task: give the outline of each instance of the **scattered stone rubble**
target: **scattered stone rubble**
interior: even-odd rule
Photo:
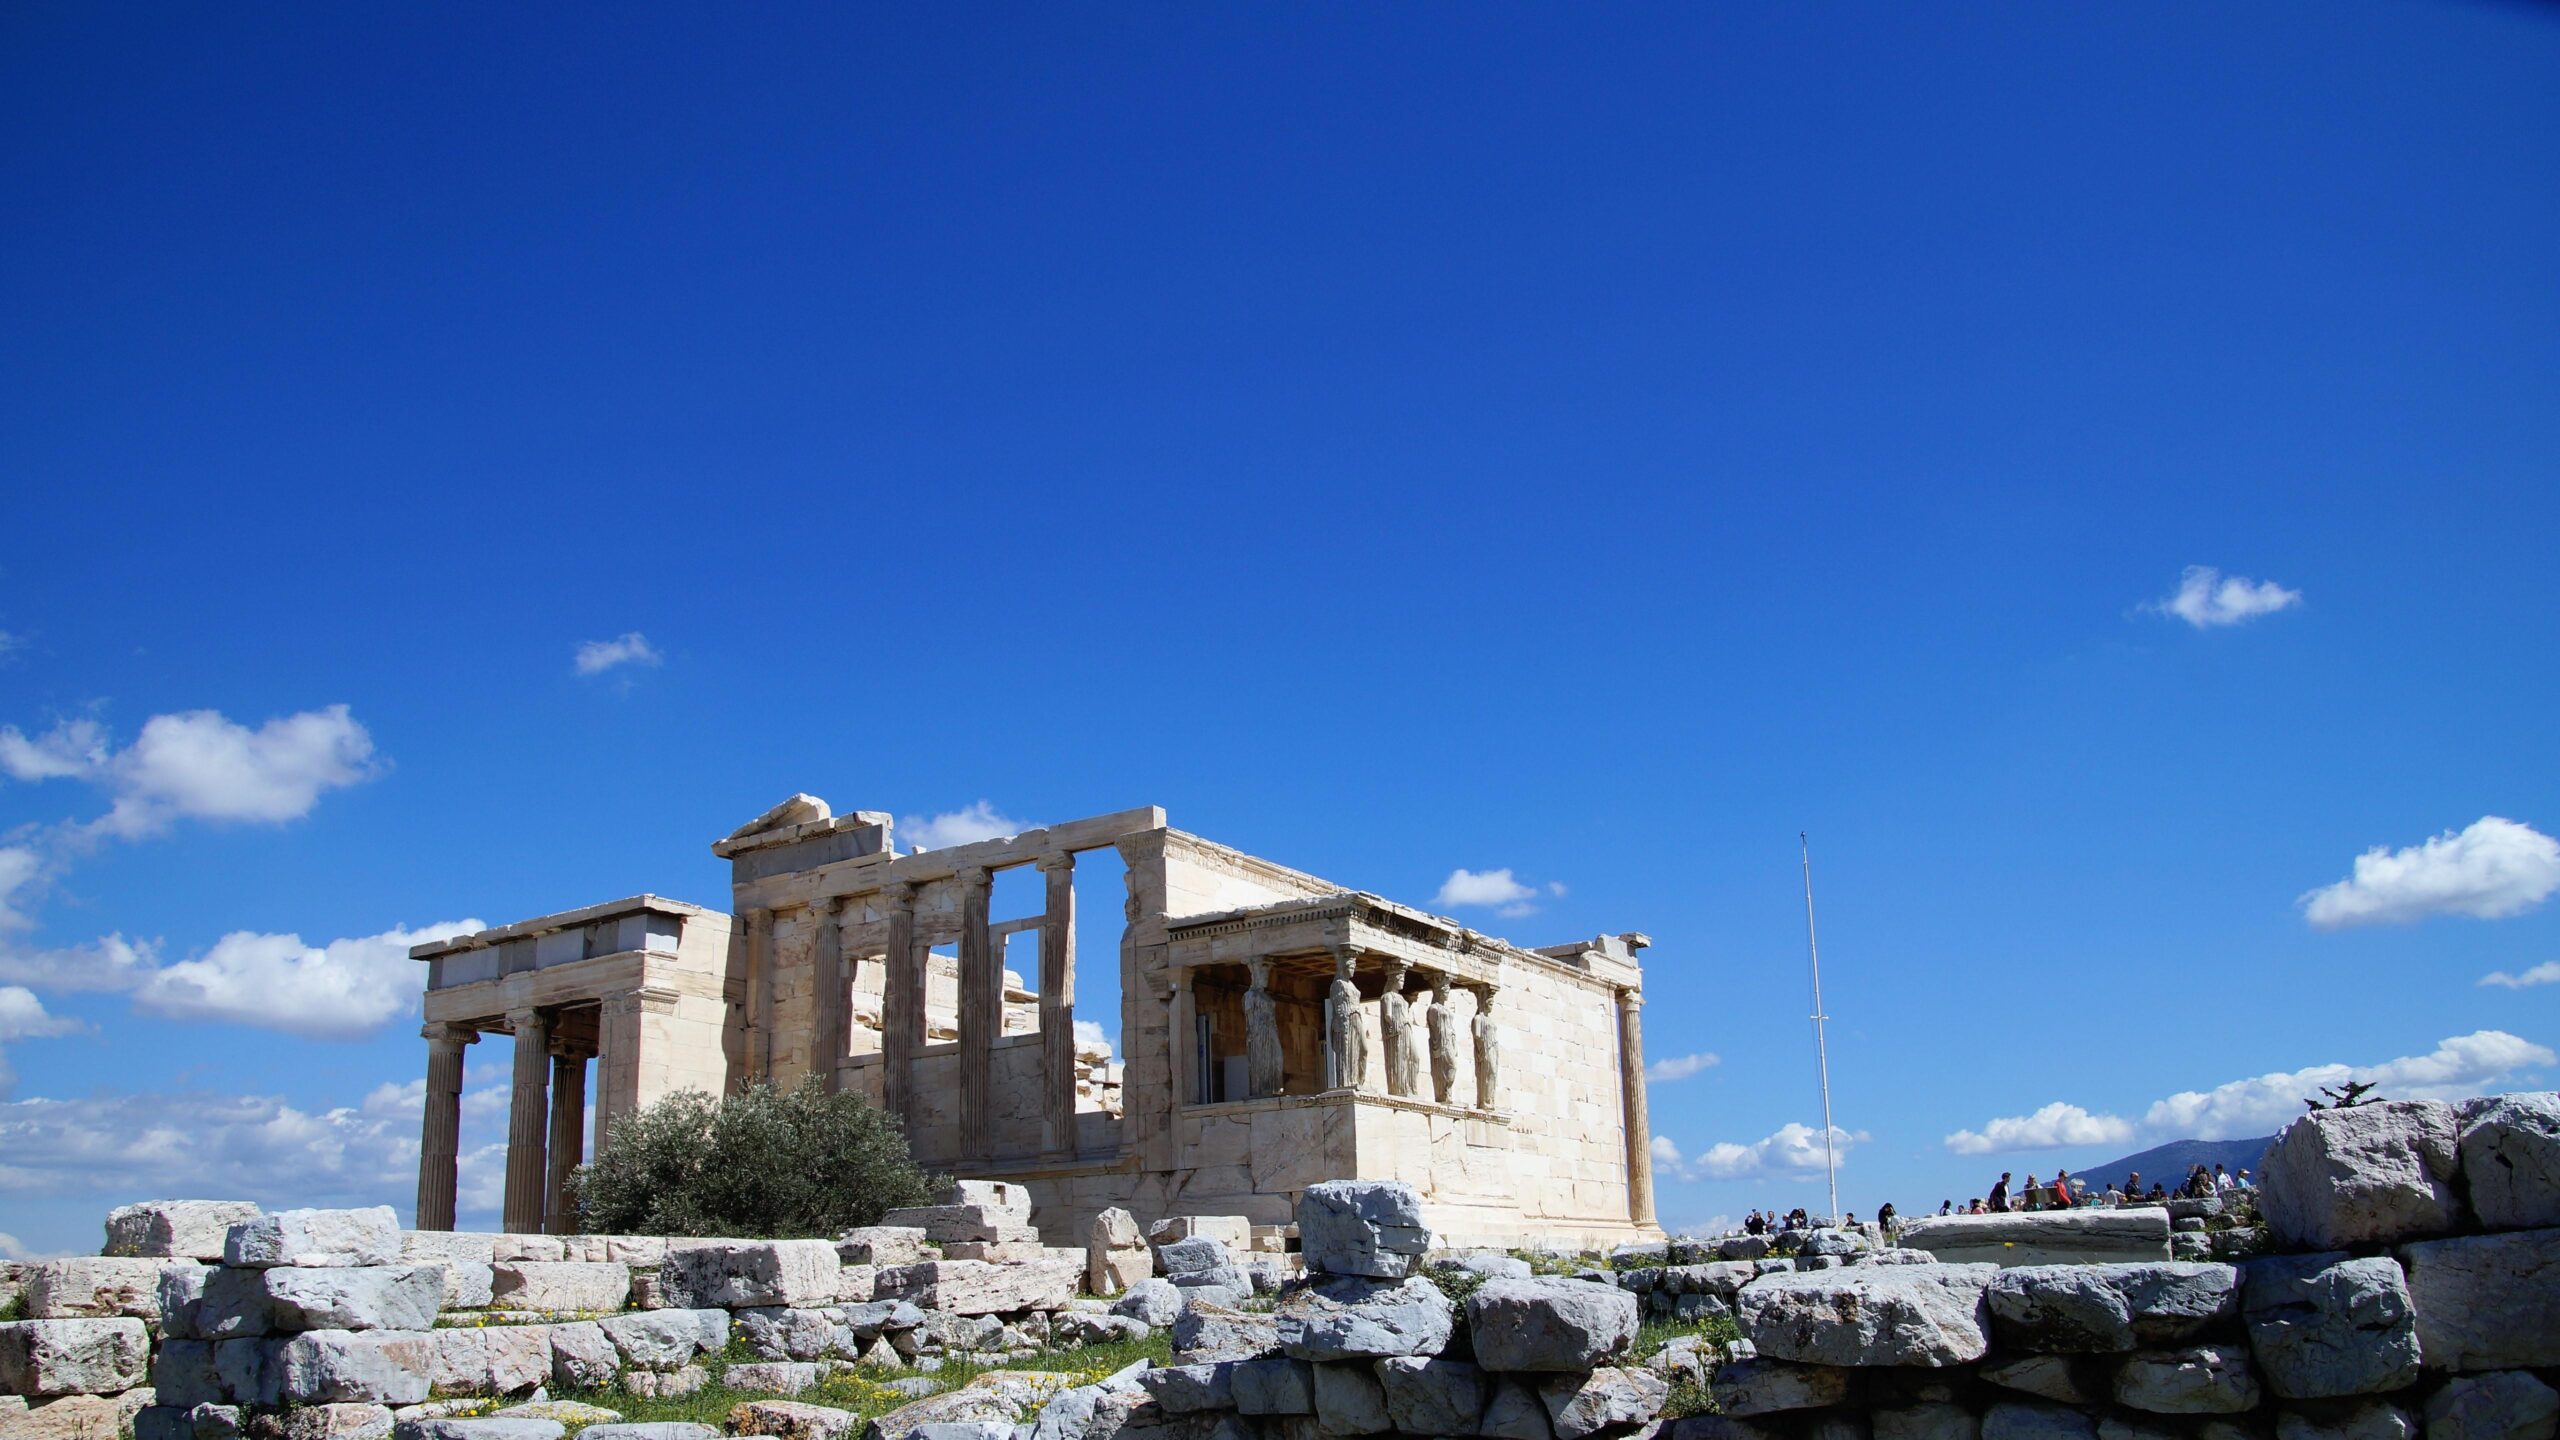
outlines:
[[[1630,1247],[1580,1276],[1537,1275],[1516,1255],[1433,1253],[1420,1199],[1402,1184],[1336,1180],[1307,1187],[1292,1227],[1255,1227],[1233,1217],[1098,1218],[1082,1250],[1041,1247],[1020,1187],[980,1181],[831,1242],[402,1233],[390,1210],[262,1212],[208,1201],[129,1206],[109,1217],[107,1254],[17,1267],[26,1319],[0,1325],[0,1437],[91,1440],[546,1440],[712,1440],[707,1426],[635,1426],[551,1392],[690,1393],[713,1378],[765,1395],[726,1416],[728,1433],[847,1440],[1309,1440],[1358,1435],[1467,1436],[1503,1440],[2312,1440],[2322,1437],[2555,1437],[2560,1413],[2560,1096],[2523,1094],[2453,1106],[2410,1101],[2306,1115],[2270,1151],[2262,1233],[2216,1216],[2154,1211],[2149,1231],[2091,1229],[2064,1215],[2015,1216],[2000,1261],[1965,1263],[1849,1229]],[[1014,1362],[1169,1329],[1176,1364],[1134,1367],[1094,1384],[1034,1367],[992,1371],[952,1388],[932,1376],[954,1357]],[[916,1397],[874,1420],[816,1402],[827,1377],[858,1364]],[[1689,1334],[1638,1359],[1638,1324],[1722,1318],[1742,1337],[1721,1347]],[[2138,1238],[2142,1259],[2038,1263],[2107,1236]],[[1712,1397],[1713,1413],[1659,1418],[1675,1382]],[[2160,1238],[2182,1234],[2223,1259],[2167,1259]]]

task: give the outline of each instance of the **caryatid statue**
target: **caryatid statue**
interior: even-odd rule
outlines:
[[[1331,1051],[1332,1074],[1328,1077],[1332,1087],[1359,1090],[1365,1080],[1368,1053],[1367,1034],[1360,993],[1353,979],[1354,958],[1347,949],[1336,955],[1336,974],[1329,987],[1326,1004],[1326,1022]]]
[[[1275,1003],[1269,989],[1269,960],[1257,957],[1247,961],[1253,982],[1241,1000],[1246,1029],[1249,1095],[1255,1098],[1275,1096],[1282,1092],[1285,1067],[1283,1049],[1277,1023]]]
[[[1381,1025],[1389,1093],[1405,1097],[1419,1097],[1423,1091],[1423,1059],[1415,1031],[1411,1009],[1404,992],[1409,966],[1403,961],[1389,961],[1381,1001]]]
[[[1457,1090],[1459,1037],[1458,1021],[1453,1007],[1450,977],[1445,971],[1432,975],[1432,996],[1427,1022],[1430,1056],[1430,1072],[1435,1098],[1441,1104],[1454,1104]]]
[[[1481,1108],[1496,1108],[1500,1062],[1497,1029],[1491,1013],[1496,987],[1487,983],[1480,983],[1469,987],[1476,999],[1475,1012],[1471,1020],[1476,1076],[1476,1105]]]

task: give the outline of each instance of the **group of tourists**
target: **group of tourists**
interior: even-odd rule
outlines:
[[[2156,1179],[2145,1189],[2140,1172],[2130,1172],[2122,1185],[2109,1184],[2102,1190],[2091,1191],[2084,1179],[2072,1177],[2067,1170],[2058,1171],[2050,1181],[2041,1181],[2031,1174],[2013,1191],[2011,1172],[2003,1172],[1986,1197],[1976,1197],[1959,1209],[1952,1200],[1943,1201],[1939,1215],[1996,1213],[2166,1204],[2171,1199],[2211,1198],[2254,1187],[2249,1169],[2241,1168],[2234,1175],[2219,1163],[2209,1166],[2197,1164],[2174,1192]]]

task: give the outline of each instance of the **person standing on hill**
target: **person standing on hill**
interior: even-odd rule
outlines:
[[[1998,1181],[1990,1191],[1987,1202],[1988,1209],[1993,1212],[2006,1212],[2009,1208],[2009,1188],[2011,1176],[2009,1172],[2003,1172]]]

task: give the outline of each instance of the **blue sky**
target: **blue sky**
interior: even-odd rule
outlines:
[[[93,1248],[107,1203],[172,1192],[409,1202],[422,1048],[394,931],[516,918],[643,890],[722,902],[710,840],[794,790],[923,819],[986,805],[1028,823],[1157,802],[1182,826],[1353,885],[1429,903],[1456,871],[1510,871],[1535,913],[1456,912],[1523,943],[1646,930],[1651,1056],[1698,1057],[1652,1086],[1667,1224],[1819,1201],[1796,837],[1814,837],[1847,1207],[1922,1206],[2188,1133],[2263,1133],[2328,1064],[2374,1068],[2403,1095],[2552,1084],[2560,1027],[2560,969],[2553,460],[2560,432],[2560,20],[2523,5],[2224,7],[825,7],[768,11],[13,7],[0,21],[0,850],[0,1230],[23,1252]],[[474,1058],[474,1136],[490,1138],[502,1043]],[[632,634],[648,653],[581,675],[579,648]],[[2248,585],[2168,606],[2195,565]]]

